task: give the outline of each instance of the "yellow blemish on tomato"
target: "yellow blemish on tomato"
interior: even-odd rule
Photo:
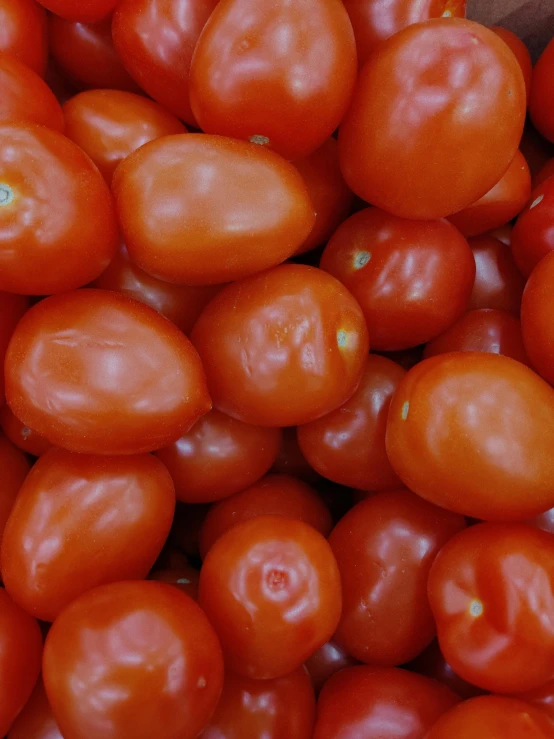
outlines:
[[[13,201],[15,196],[14,192],[10,186],[1,182],[0,187],[0,206],[9,205]]]
[[[469,607],[469,611],[470,615],[476,618],[480,617],[483,613],[484,609],[483,604],[480,600],[476,599],[471,601]]]
[[[402,404],[401,415],[402,420],[406,420],[408,416],[409,410],[409,405],[410,407],[409,401],[405,401],[403,405]]]

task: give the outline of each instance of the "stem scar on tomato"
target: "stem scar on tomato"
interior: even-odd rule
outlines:
[[[9,185],[2,183],[0,186],[0,206],[8,205],[13,201],[15,196],[13,190]]]

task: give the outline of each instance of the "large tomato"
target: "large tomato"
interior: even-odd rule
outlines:
[[[25,296],[16,295],[5,292],[0,292],[0,406],[4,404],[5,400],[4,393],[4,364],[5,356],[9,342],[17,324],[29,307],[30,303],[29,299]]]
[[[37,73],[15,58],[7,54],[0,54],[0,123],[26,122],[40,124],[61,132],[64,130],[64,121],[61,107],[55,96],[46,83]]]
[[[525,276],[529,276],[534,268],[545,255],[554,250],[554,230],[552,226],[554,222],[554,177],[547,179],[532,192],[528,205],[520,214],[512,233],[511,247],[514,259],[519,269]]]
[[[521,313],[521,321],[524,344],[532,364],[536,371],[550,383],[554,385],[554,306],[553,297],[554,275],[554,253],[550,252],[534,269],[526,285],[522,300]]]
[[[554,39],[552,39],[535,65],[533,72],[529,105],[529,111],[534,125],[543,136],[551,141],[554,141],[554,75],[552,70],[554,63]]]
[[[48,54],[48,43],[46,14],[43,8],[34,0],[0,0],[0,52],[10,54],[42,76],[45,74]]]
[[[39,679],[32,694],[12,725],[6,739],[63,739],[54,717],[45,692],[42,680]]]
[[[525,285],[525,280],[515,263],[509,247],[491,234],[468,239],[473,253],[476,265],[476,274],[469,305],[470,309],[495,309],[505,311],[519,317],[523,290]]]

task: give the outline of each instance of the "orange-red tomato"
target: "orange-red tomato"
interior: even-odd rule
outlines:
[[[0,291],[0,407],[4,404],[5,400],[4,387],[4,361],[7,348],[15,327],[30,305],[29,298]]]
[[[506,43],[513,53],[517,60],[521,68],[525,84],[528,99],[530,94],[533,72],[533,65],[531,55],[525,43],[513,32],[507,29],[497,26],[491,26],[490,29]]]
[[[348,655],[345,650],[332,641],[329,641],[321,647],[310,657],[306,660],[305,665],[310,675],[316,693],[320,692],[323,686],[332,675],[345,668],[357,665],[358,661]]]
[[[550,252],[534,269],[526,285],[522,301],[522,314],[521,321],[524,343],[532,365],[539,374],[551,384],[554,384],[554,308],[552,297],[554,274],[554,253]]]
[[[534,67],[533,72],[529,105],[529,110],[532,122],[539,132],[547,139],[554,142],[554,76],[552,69],[554,62],[554,38],[547,46]]]
[[[38,458],[53,446],[49,442],[31,429],[27,427],[16,417],[8,406],[4,405],[0,410],[0,426],[8,439],[21,450]]]
[[[525,276],[529,276],[534,268],[545,255],[554,250],[554,230],[552,226],[554,222],[554,178],[548,178],[532,192],[527,206],[521,213],[514,227],[512,234],[511,247],[514,260],[518,268]]]
[[[16,497],[20,491],[21,487],[31,468],[30,464],[23,452],[13,445],[9,439],[0,434],[0,468],[2,475],[0,489],[0,543],[1,543],[8,518],[12,510]]]
[[[0,0],[0,52],[10,54],[42,76],[45,74],[48,54],[48,43],[46,14],[43,8],[34,0]]]
[[[71,20],[82,22],[95,22],[104,18],[112,12],[118,1],[119,0],[38,0],[38,2],[56,15]]]
[[[46,83],[37,73],[17,59],[8,54],[0,54],[0,121],[11,123],[26,122],[40,124],[61,132],[65,129],[62,109],[55,96]]]
[[[11,726],[7,739],[63,739],[54,717],[44,689],[43,681],[39,679],[31,696]]]
[[[474,255],[476,266],[475,280],[469,304],[469,309],[493,309],[505,311],[519,318],[523,290],[525,285],[525,279],[517,267],[509,247],[491,234],[470,238],[469,243]]]

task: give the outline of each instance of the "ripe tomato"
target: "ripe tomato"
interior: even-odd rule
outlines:
[[[160,448],[174,441],[192,426],[210,407],[203,370],[197,354],[187,338],[170,322],[148,307],[117,293],[98,290],[83,290],[44,299],[28,311],[16,329],[6,356],[6,396],[11,409],[22,421],[54,444],[76,452],[98,454],[136,454]]]
[[[56,15],[74,21],[92,23],[101,20],[110,14],[119,0],[38,0],[38,2]]]
[[[201,528],[199,538],[200,555],[204,558],[217,540],[233,526],[257,516],[275,515],[302,521],[310,525],[327,538],[333,526],[330,512],[317,492],[306,483],[287,475],[271,474],[245,489],[213,505],[210,509]]]
[[[435,639],[418,657],[409,664],[409,668],[417,673],[431,678],[445,685],[453,692],[464,700],[484,694],[482,690],[460,678],[446,661],[443,656],[437,641]]]
[[[4,436],[0,434],[0,469],[2,472],[2,480],[0,490],[0,543],[1,543],[7,521],[13,507],[16,498],[23,483],[31,468],[31,466],[25,455]]]
[[[91,590],[67,607],[52,626],[47,636],[43,659],[43,677],[47,695],[63,736],[67,738],[85,736],[89,739],[150,739],[155,736],[167,739],[194,739],[209,721],[220,696],[223,680],[223,666],[220,647],[215,634],[204,614],[194,601],[174,587],[164,583],[142,581],[111,583]]]
[[[10,728],[7,739],[63,739],[53,715],[41,679],[39,679],[32,694]]]
[[[532,122],[539,132],[547,139],[554,142],[554,76],[552,72],[554,61],[554,39],[549,43],[534,67],[533,72],[530,98],[529,103],[529,110]]]
[[[405,372],[399,365],[384,357],[370,354],[367,359],[363,377],[356,391],[346,403],[336,410],[316,420],[298,427],[298,441],[303,454],[311,466],[324,477],[342,485],[367,490],[379,490],[399,486],[400,480],[390,465],[385,448],[385,434],[388,410],[392,396]]]
[[[232,416],[249,423],[271,426],[292,426],[311,421],[339,407],[352,395],[361,379],[368,349],[367,329],[360,307],[342,284],[321,270],[303,265],[287,264],[232,284],[221,290],[202,313],[192,332],[191,337],[203,361],[215,407]]]
[[[513,32],[507,29],[497,26],[491,26],[490,29],[506,43],[516,58],[520,66],[524,79],[527,97],[529,98],[531,87],[533,71],[533,64],[530,52],[525,43]]]
[[[198,597],[199,575],[199,571],[189,565],[185,565],[178,568],[157,570],[150,574],[149,579],[170,584],[186,594],[195,601]]]
[[[263,476],[270,469],[278,454],[282,437],[280,429],[254,426],[241,422],[214,409],[201,418],[188,432],[170,446],[159,450],[156,454],[169,470],[174,482],[178,500],[188,503],[210,502],[224,498],[245,488]]]
[[[208,553],[200,574],[199,602],[219,636],[228,669],[240,675],[257,679],[270,679],[285,676],[299,666],[331,637],[339,621],[341,606],[340,576],[332,551],[324,537],[311,526],[301,521],[277,516],[259,516],[236,525],[221,536]]]
[[[217,136],[188,134],[167,137],[151,142],[129,156],[118,169],[112,182],[120,223],[131,259],[150,274],[171,282],[194,285],[217,284],[244,277],[278,264],[294,253],[305,240],[316,219],[306,186],[296,168],[273,152],[257,145]]]
[[[261,681],[228,673],[225,678],[223,692],[215,713],[207,727],[198,739],[300,739],[312,739],[312,734],[316,710],[314,692],[308,673],[303,666],[288,675],[280,678]]]
[[[366,319],[373,349],[393,351],[417,346],[441,334],[466,310],[475,276],[475,263],[466,240],[452,225],[445,221],[426,222],[400,219],[376,208],[369,208],[356,213],[343,223],[332,237],[322,255],[320,266],[338,279],[349,289],[360,304]]]
[[[548,160],[533,179],[533,187],[535,188],[542,184],[548,179],[554,175],[554,157]]]
[[[48,54],[48,43],[46,14],[43,8],[34,0],[0,0],[0,52],[10,54],[42,76],[45,74]]]
[[[270,147],[290,160],[305,157],[319,148],[338,126],[350,101],[356,75],[356,50],[352,26],[341,0],[281,0],[268,4],[252,0],[220,0],[201,34],[193,56],[190,77],[190,96],[193,112],[202,130],[257,142]]]
[[[504,42],[483,26],[466,20],[443,18],[408,27],[382,43],[361,71],[352,103],[341,125],[339,137],[339,154],[344,177],[353,191],[365,200],[398,216],[408,218],[433,219],[451,215],[474,203],[499,181],[516,154],[523,129],[526,107],[525,87],[519,64]]]
[[[63,132],[64,128],[64,122],[62,109],[55,96],[46,83],[37,73],[15,58],[8,54],[0,54],[0,122],[5,123],[24,122],[40,124],[58,131]]]
[[[532,192],[528,205],[521,213],[513,229],[511,246],[514,259],[519,269],[525,276],[529,276],[533,269],[544,256],[554,250],[554,230],[552,226],[554,222],[554,178],[548,178]]]
[[[147,142],[171,134],[183,133],[187,130],[178,119],[154,102],[144,97],[129,92],[102,89],[82,92],[67,102],[63,109],[67,136],[77,144],[90,156],[110,185],[116,166],[131,153]]]
[[[525,280],[515,263],[509,248],[493,235],[484,235],[468,240],[476,262],[476,274],[469,305],[470,309],[495,309],[505,311],[519,318],[522,294],[525,284]]]
[[[310,657],[306,660],[305,665],[310,675],[316,694],[320,692],[323,686],[332,675],[345,668],[357,665],[359,662],[347,654],[345,650],[332,641],[329,641],[321,647]]]
[[[313,739],[393,739],[425,739],[427,732],[440,716],[458,702],[458,698],[443,685],[427,678],[401,669],[373,667],[363,665],[342,670],[331,678],[324,686],[319,699],[317,719]]]
[[[338,523],[328,539],[338,564],[342,582],[343,606],[341,620],[333,639],[355,658],[369,664],[385,666],[401,665],[416,657],[431,641],[435,633],[435,623],[426,597],[427,577],[432,563],[440,548],[455,534],[466,526],[463,517],[429,504],[408,491],[376,493],[355,506]]]
[[[15,446],[31,455],[38,457],[53,447],[48,441],[26,426],[16,417],[7,405],[3,405],[0,409],[0,426],[6,436]]]
[[[526,285],[522,301],[522,314],[521,323],[524,343],[532,365],[539,374],[551,384],[554,384],[554,328],[552,323],[554,316],[554,307],[552,299],[552,291],[554,276],[554,253],[550,252],[534,269]]]
[[[30,302],[27,297],[4,292],[0,292],[0,407],[4,404],[5,400],[4,385],[4,361],[6,352],[9,342],[17,324],[29,307]]]
[[[390,406],[386,439],[387,452],[393,468],[409,488],[431,502],[466,515],[487,520],[522,520],[554,506],[554,460],[551,453],[554,437],[551,419],[554,412],[554,391],[536,374],[519,362],[500,355],[474,352],[460,352],[431,357],[410,370],[398,387]]]
[[[310,483],[314,483],[321,479],[317,472],[312,468],[303,455],[298,443],[296,428],[291,427],[282,429],[282,444],[276,460],[272,468],[272,472],[286,474]]]

